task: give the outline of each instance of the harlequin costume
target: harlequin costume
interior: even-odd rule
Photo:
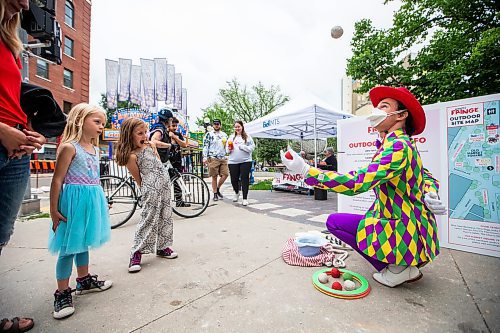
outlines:
[[[332,190],[336,192],[353,196],[374,189],[376,199],[364,216],[352,214],[332,214],[327,221],[327,227],[333,226],[335,219],[342,216],[353,215],[359,218],[357,225],[356,242],[356,247],[367,256],[381,263],[374,268],[385,267],[384,263],[400,265],[416,265],[433,259],[439,252],[439,246],[435,216],[428,210],[423,201],[424,193],[430,191],[438,192],[438,183],[427,170],[422,167],[422,162],[414,141],[401,129],[388,134],[375,154],[370,164],[364,168],[344,174],[332,171],[323,172],[313,167],[309,169],[305,182],[309,185]]]
[[[374,189],[376,199],[368,211],[363,215],[339,213],[330,215],[326,224],[331,233],[351,246],[370,262],[379,271],[384,270],[389,264],[399,266],[419,266],[433,260],[439,252],[439,244],[435,217],[424,201],[424,194],[430,192],[438,193],[439,183],[423,166],[422,161],[414,141],[402,128],[386,134],[383,142],[378,142],[377,151],[368,165],[358,170],[345,173],[333,171],[323,171],[311,166],[305,175],[305,181],[308,185],[334,191],[343,194],[352,196]],[[377,87],[370,91],[370,98],[375,108],[383,98],[391,98],[403,104],[411,115],[415,134],[419,134],[425,129],[425,116],[422,106],[406,88]],[[416,280],[422,276],[417,268],[413,276],[402,282]]]

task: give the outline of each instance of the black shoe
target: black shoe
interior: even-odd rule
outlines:
[[[177,202],[176,203],[176,207],[191,207],[191,204],[181,201]]]
[[[218,201],[219,199],[217,193],[214,193],[213,201]]]
[[[109,280],[104,280],[102,281],[97,279],[97,275],[92,275],[88,274],[88,275],[82,278],[77,278],[76,294],[79,295],[90,292],[99,291],[103,291],[108,289],[112,286],[113,282]]]
[[[54,308],[53,317],[56,319],[62,319],[70,316],[74,313],[75,309],[72,302],[72,289],[68,288],[67,290],[61,291],[57,290],[54,294],[55,299],[54,302]]]
[[[216,194],[217,194],[220,199],[223,199],[224,198],[220,191],[219,187],[218,190]]]

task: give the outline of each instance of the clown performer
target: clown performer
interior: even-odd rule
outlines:
[[[330,214],[325,225],[333,235],[351,246],[373,265],[378,272],[372,275],[376,281],[388,287],[395,287],[406,282],[418,281],[422,276],[420,268],[435,258],[439,252],[439,242],[435,214],[446,214],[446,209],[438,197],[439,182],[422,166],[422,161],[412,136],[423,132],[426,122],[424,110],[415,97],[405,87],[395,88],[380,85],[369,92],[374,111],[367,117],[371,125],[379,132],[380,138],[377,142],[377,150],[370,163],[361,169],[344,173],[333,171],[322,171],[306,164],[300,156],[290,149],[286,154],[281,152],[282,161],[288,169],[304,175],[305,181],[308,185],[352,196],[374,189],[376,199],[368,211],[363,215],[342,213]]]

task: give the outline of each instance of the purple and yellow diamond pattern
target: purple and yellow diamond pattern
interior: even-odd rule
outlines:
[[[414,265],[426,261],[433,260],[439,252],[439,242],[437,236],[437,227],[434,215],[428,210],[423,201],[425,192],[438,192],[439,182],[422,166],[422,162],[414,141],[402,130],[396,130],[388,135],[368,166],[355,171],[341,173],[334,171],[324,171],[311,167],[304,180],[308,185],[330,190],[342,194],[353,196],[374,189],[376,199],[359,224],[356,237],[359,249],[369,256],[386,263],[400,265]]]

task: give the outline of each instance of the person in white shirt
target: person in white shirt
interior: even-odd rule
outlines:
[[[249,204],[247,199],[249,187],[250,173],[252,165],[252,153],[255,147],[253,139],[245,132],[243,122],[241,121],[235,121],[234,128],[235,132],[228,138],[226,145],[226,149],[229,154],[228,166],[229,166],[231,184],[235,192],[235,196],[233,200],[235,202],[239,201],[240,189],[240,181],[241,183],[241,192],[243,192],[243,199],[242,203],[245,207]]]
[[[205,136],[203,142],[203,163],[208,165],[209,172],[209,176],[212,177],[212,189],[214,194],[213,201],[216,201],[224,198],[220,191],[220,188],[228,177],[229,173],[228,164],[225,148],[227,138],[227,134],[221,131],[221,121],[218,119],[213,119],[213,131],[208,131]]]

